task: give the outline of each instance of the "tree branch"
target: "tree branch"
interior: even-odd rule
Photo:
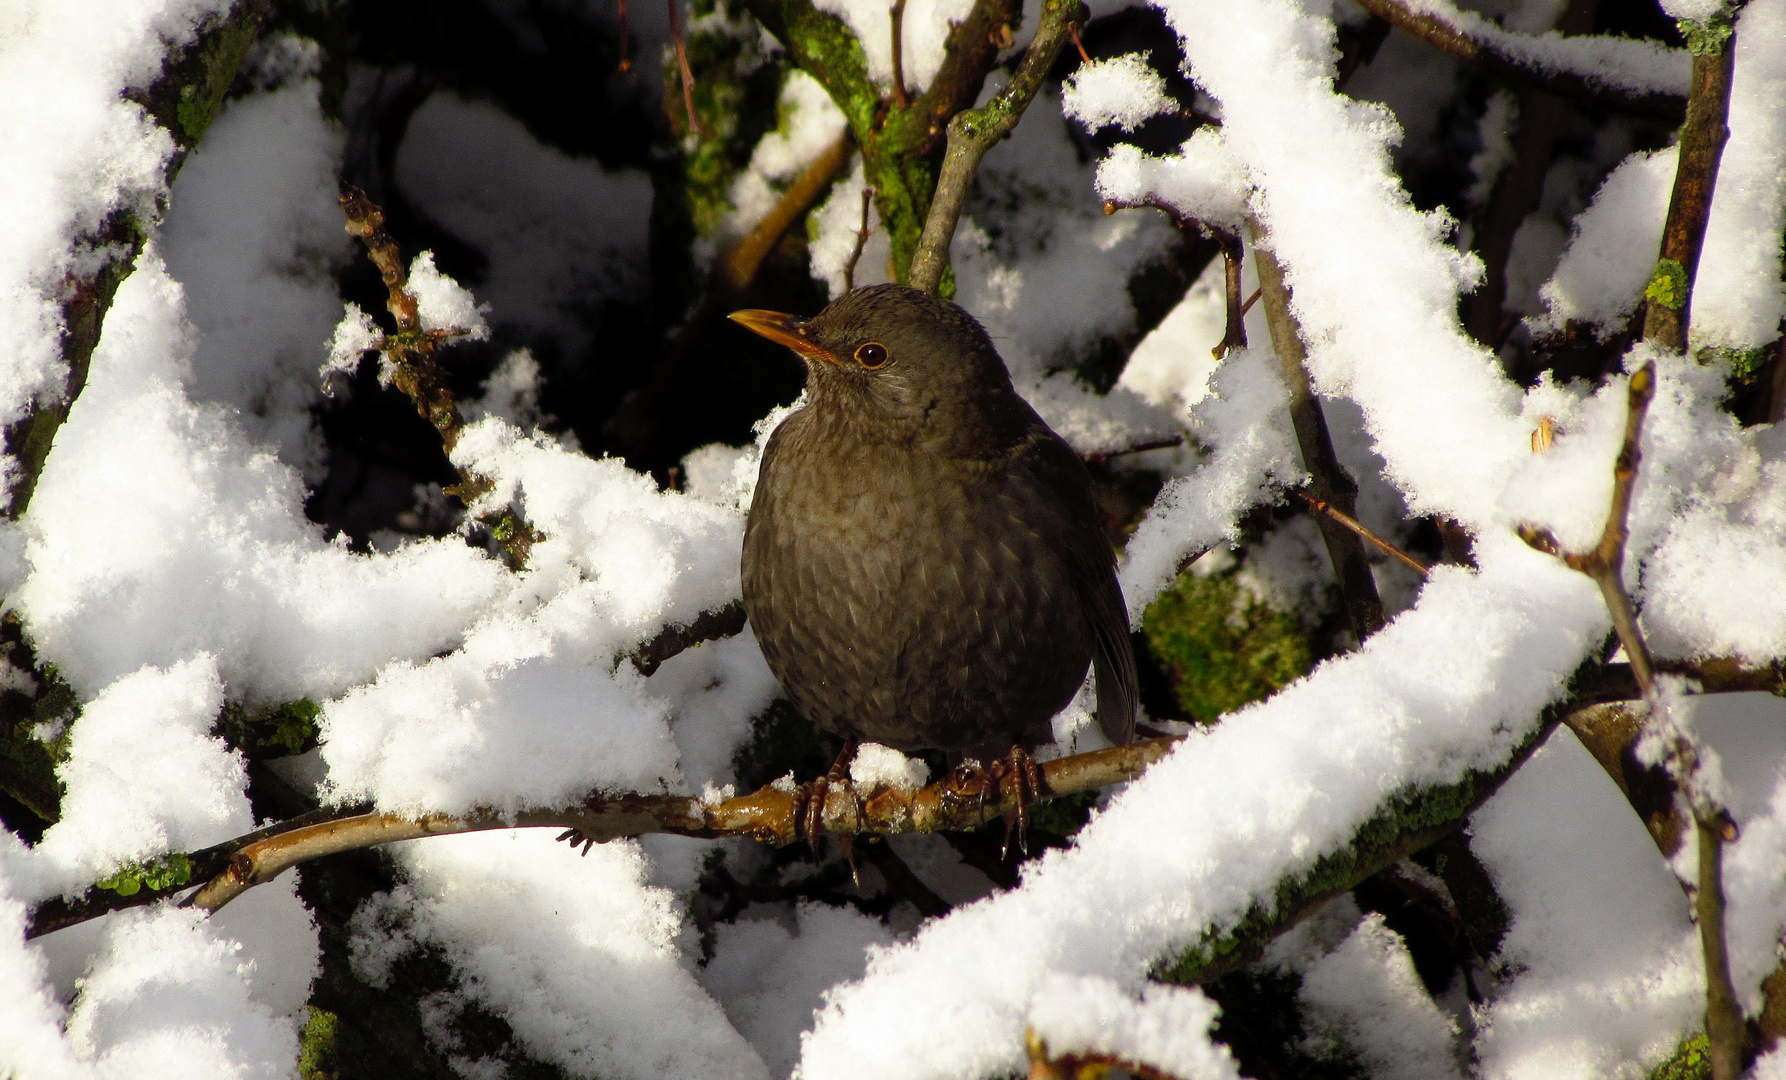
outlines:
[[[1272,253],[1257,244],[1259,229],[1254,223],[1254,257],[1274,349],[1279,358],[1290,398],[1290,411],[1303,461],[1311,476],[1309,487],[1313,497],[1355,520],[1356,484],[1337,458],[1319,399],[1315,396],[1306,366],[1306,352],[1300,337],[1300,329],[1290,309],[1290,295],[1282,268]],[[1359,534],[1325,513],[1316,518],[1332,564],[1347,614],[1360,643],[1384,625],[1383,607]]]
[[[515,828],[551,828],[572,831],[592,843],[659,832],[702,838],[743,836],[779,846],[807,838],[802,823],[803,788],[771,785],[750,794],[710,804],[694,796],[593,792],[575,807],[524,810],[513,814],[484,810],[461,816],[434,814],[415,818],[361,809],[310,814],[186,856],[195,867],[194,878],[209,878],[185,903],[212,911],[297,864],[326,855],[429,836]],[[819,832],[846,836],[974,829],[1017,807],[1016,784],[989,771],[958,771],[921,789],[831,787],[819,818]],[[1041,762],[1043,800],[1130,781],[1171,750],[1178,740],[1167,737]],[[151,902],[191,887],[183,884],[159,890],[146,889],[127,897],[93,888],[73,902],[50,901],[33,912],[28,934],[33,937],[116,910]]]
[[[1685,119],[1678,142],[1678,165],[1656,270],[1645,292],[1642,338],[1676,352],[1686,351],[1691,299],[1723,148],[1729,137],[1727,121],[1734,69],[1734,14],[1719,14],[1705,27],[1688,30],[1689,46],[1693,52],[1691,84]]]
[[[1399,561],[1424,577],[1430,573],[1430,568],[1391,542],[1335,507],[1298,489],[1291,492],[1316,511],[1327,516],[1379,549],[1384,554]]]
[[[1506,48],[1505,41],[1517,41],[1525,36],[1500,31],[1490,34],[1467,30],[1436,15],[1417,12],[1400,0],[1358,0],[1361,7],[1414,37],[1458,59],[1491,72],[1516,85],[1538,89],[1562,97],[1617,112],[1679,122],[1685,111],[1685,101],[1677,95],[1656,91],[1637,91],[1609,84],[1590,70],[1572,71],[1543,66]]]
[[[772,209],[749,233],[721,257],[717,270],[725,286],[734,291],[741,291],[753,281],[764,260],[779,244],[790,228],[799,221],[842,174],[849,161],[852,139],[846,130],[801,172],[781,195]]]
[[[984,153],[1016,127],[1068,39],[1068,27],[1081,16],[1080,0],[1043,0],[1040,25],[1018,68],[1002,90],[983,107],[957,113],[948,123],[948,147],[908,279],[910,286],[929,292],[938,292],[948,268],[948,251],[966,197]]]
[[[387,308],[397,325],[397,333],[384,336],[375,346],[392,364],[394,385],[413,401],[420,415],[434,427],[449,455],[463,428],[463,419],[435,355],[442,343],[467,332],[461,328],[425,329],[421,323],[418,298],[407,289],[407,271],[398,243],[384,230],[385,215],[359,188],[342,182],[339,199],[346,219],[346,232],[362,240],[370,259],[379,270],[388,292]],[[512,509],[480,516],[512,569],[524,568],[531,546],[544,537]],[[469,507],[491,487],[491,480],[464,467],[457,468],[461,481],[447,490]]]
[[[1723,921],[1724,903],[1721,882],[1721,848],[1737,834],[1731,818],[1696,781],[1702,757],[1693,742],[1677,731],[1672,738],[1670,768],[1651,764],[1635,775],[1628,772],[1627,758],[1647,724],[1620,710],[1612,715],[1614,733],[1583,723],[1576,733],[1622,789],[1667,858],[1677,853],[1690,814],[1698,837],[1699,884],[1695,895],[1707,988],[1706,1027],[1715,1080],[1737,1080],[1741,1075],[1742,1012],[1731,981]],[[1651,362],[1632,375],[1628,392],[1628,414],[1624,442],[1615,463],[1611,505],[1599,544],[1591,551],[1579,554],[1562,551],[1552,535],[1523,527],[1520,535],[1535,547],[1561,557],[1571,567],[1594,578],[1599,586],[1654,724],[1666,711],[1655,684],[1655,666],[1622,579],[1631,495],[1641,458],[1641,431],[1654,390],[1655,364]],[[1616,758],[1609,750],[1621,742]]]

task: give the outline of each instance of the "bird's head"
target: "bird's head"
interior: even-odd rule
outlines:
[[[735,312],[729,317],[755,332],[795,350],[807,363],[809,400],[815,408],[848,407],[867,421],[893,430],[915,425],[926,427],[976,427],[997,419],[1017,401],[1006,367],[981,325],[961,307],[916,289],[893,283],[852,290],[809,320],[761,309]]]

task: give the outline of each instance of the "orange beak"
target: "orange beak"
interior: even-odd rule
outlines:
[[[836,364],[840,362],[833,354],[815,341],[806,333],[804,321],[788,314],[758,309],[747,309],[731,313],[728,317],[748,329],[770,340],[788,347],[805,358]]]

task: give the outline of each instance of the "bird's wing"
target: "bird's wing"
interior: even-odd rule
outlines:
[[[1115,745],[1127,744],[1133,737],[1138,700],[1137,678],[1126,606],[1117,577],[1115,554],[1104,532],[1092,492],[1090,475],[1075,451],[1038,420],[1039,436],[1031,442],[1026,454],[1039,480],[1063,500],[1068,514],[1062,530],[1067,557],[1074,569],[1079,598],[1095,636],[1094,666],[1097,692],[1097,720],[1106,737]]]

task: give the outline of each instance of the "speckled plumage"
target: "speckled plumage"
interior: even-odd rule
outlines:
[[[957,306],[903,286],[885,285],[853,291],[804,324],[789,321],[809,368],[807,404],[787,418],[768,442],[747,526],[742,561],[744,603],[769,665],[803,715],[830,731],[908,750],[931,746],[988,757],[1050,740],[1049,719],[1069,702],[1095,659],[1100,725],[1115,742],[1129,740],[1136,706],[1134,665],[1113,553],[1099,525],[1088,474],[1075,454],[1014,391],[1002,360],[977,322]],[[870,371],[854,357],[870,341],[885,346],[885,365]]]

